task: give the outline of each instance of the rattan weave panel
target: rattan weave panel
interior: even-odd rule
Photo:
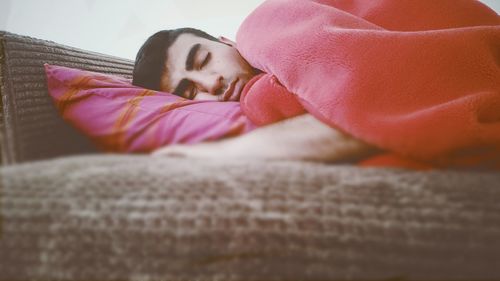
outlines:
[[[0,114],[0,128],[1,156],[3,164],[10,164],[65,155],[95,152],[95,148],[84,136],[62,120],[55,109],[48,94],[46,86],[46,79],[43,66],[44,63],[59,65],[122,76],[130,78],[133,70],[133,61],[62,45],[54,42],[27,37],[5,32],[0,32],[0,48],[1,58],[0,79],[2,102]]]

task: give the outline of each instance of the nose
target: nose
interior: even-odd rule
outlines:
[[[212,95],[216,95],[221,94],[220,91],[222,89],[223,85],[223,78],[221,75],[215,74],[198,73],[198,74],[193,75],[193,81],[196,85],[197,86],[199,91],[205,92],[210,94]]]

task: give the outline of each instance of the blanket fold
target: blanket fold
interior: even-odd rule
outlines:
[[[463,0],[421,1],[345,1],[267,0],[246,18],[237,33],[237,47],[241,54],[255,67],[267,73],[258,79],[277,80],[290,94],[281,94],[282,99],[273,97],[271,107],[268,97],[277,91],[274,87],[247,87],[241,106],[245,112],[266,103],[265,107],[284,108],[294,103],[285,100],[294,97],[307,111],[326,123],[366,142],[408,158],[446,166],[477,164],[498,165],[500,157],[500,16],[480,2]],[[281,118],[260,119],[258,124],[271,123]],[[263,86],[272,82],[254,82]],[[300,112],[294,104],[294,113]]]

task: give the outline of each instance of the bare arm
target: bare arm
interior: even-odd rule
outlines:
[[[339,161],[366,156],[376,151],[375,148],[361,141],[344,134],[324,124],[308,113],[257,129],[247,134],[237,137],[214,142],[210,142],[193,145],[177,145],[161,148],[154,152],[154,156],[169,155],[203,158],[243,158],[289,160],[303,160],[327,162],[332,161]]]

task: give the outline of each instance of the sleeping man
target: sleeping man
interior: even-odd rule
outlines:
[[[190,28],[160,31],[151,36],[144,44],[138,53],[134,73],[134,84],[146,88],[170,92],[185,98],[198,100],[239,101],[244,85],[260,71],[252,67],[240,54],[236,48],[235,43],[223,37],[217,39],[202,31]],[[279,122],[259,129],[239,137],[213,142],[188,146],[167,146],[156,151],[154,155],[182,155],[194,157],[292,159],[301,160],[324,161],[346,160],[353,157],[359,157],[371,152],[371,147],[324,124],[308,114]]]
[[[322,161],[336,161],[362,158],[375,152],[386,151],[407,159],[429,163],[439,167],[478,165],[498,167],[500,146],[500,19],[496,13],[480,2],[467,0],[419,1],[312,1],[300,0],[294,1],[268,0],[251,13],[239,28],[236,43],[222,37],[217,39],[201,31],[188,28],[157,32],[146,41],[137,55],[133,84],[143,87],[170,92],[188,99],[227,101],[239,101],[248,114],[268,107],[295,108],[280,118],[271,120],[265,116],[253,116],[257,123],[264,126],[239,137],[189,146],[177,145],[156,150],[155,155],[180,155],[192,157],[288,159]]]

